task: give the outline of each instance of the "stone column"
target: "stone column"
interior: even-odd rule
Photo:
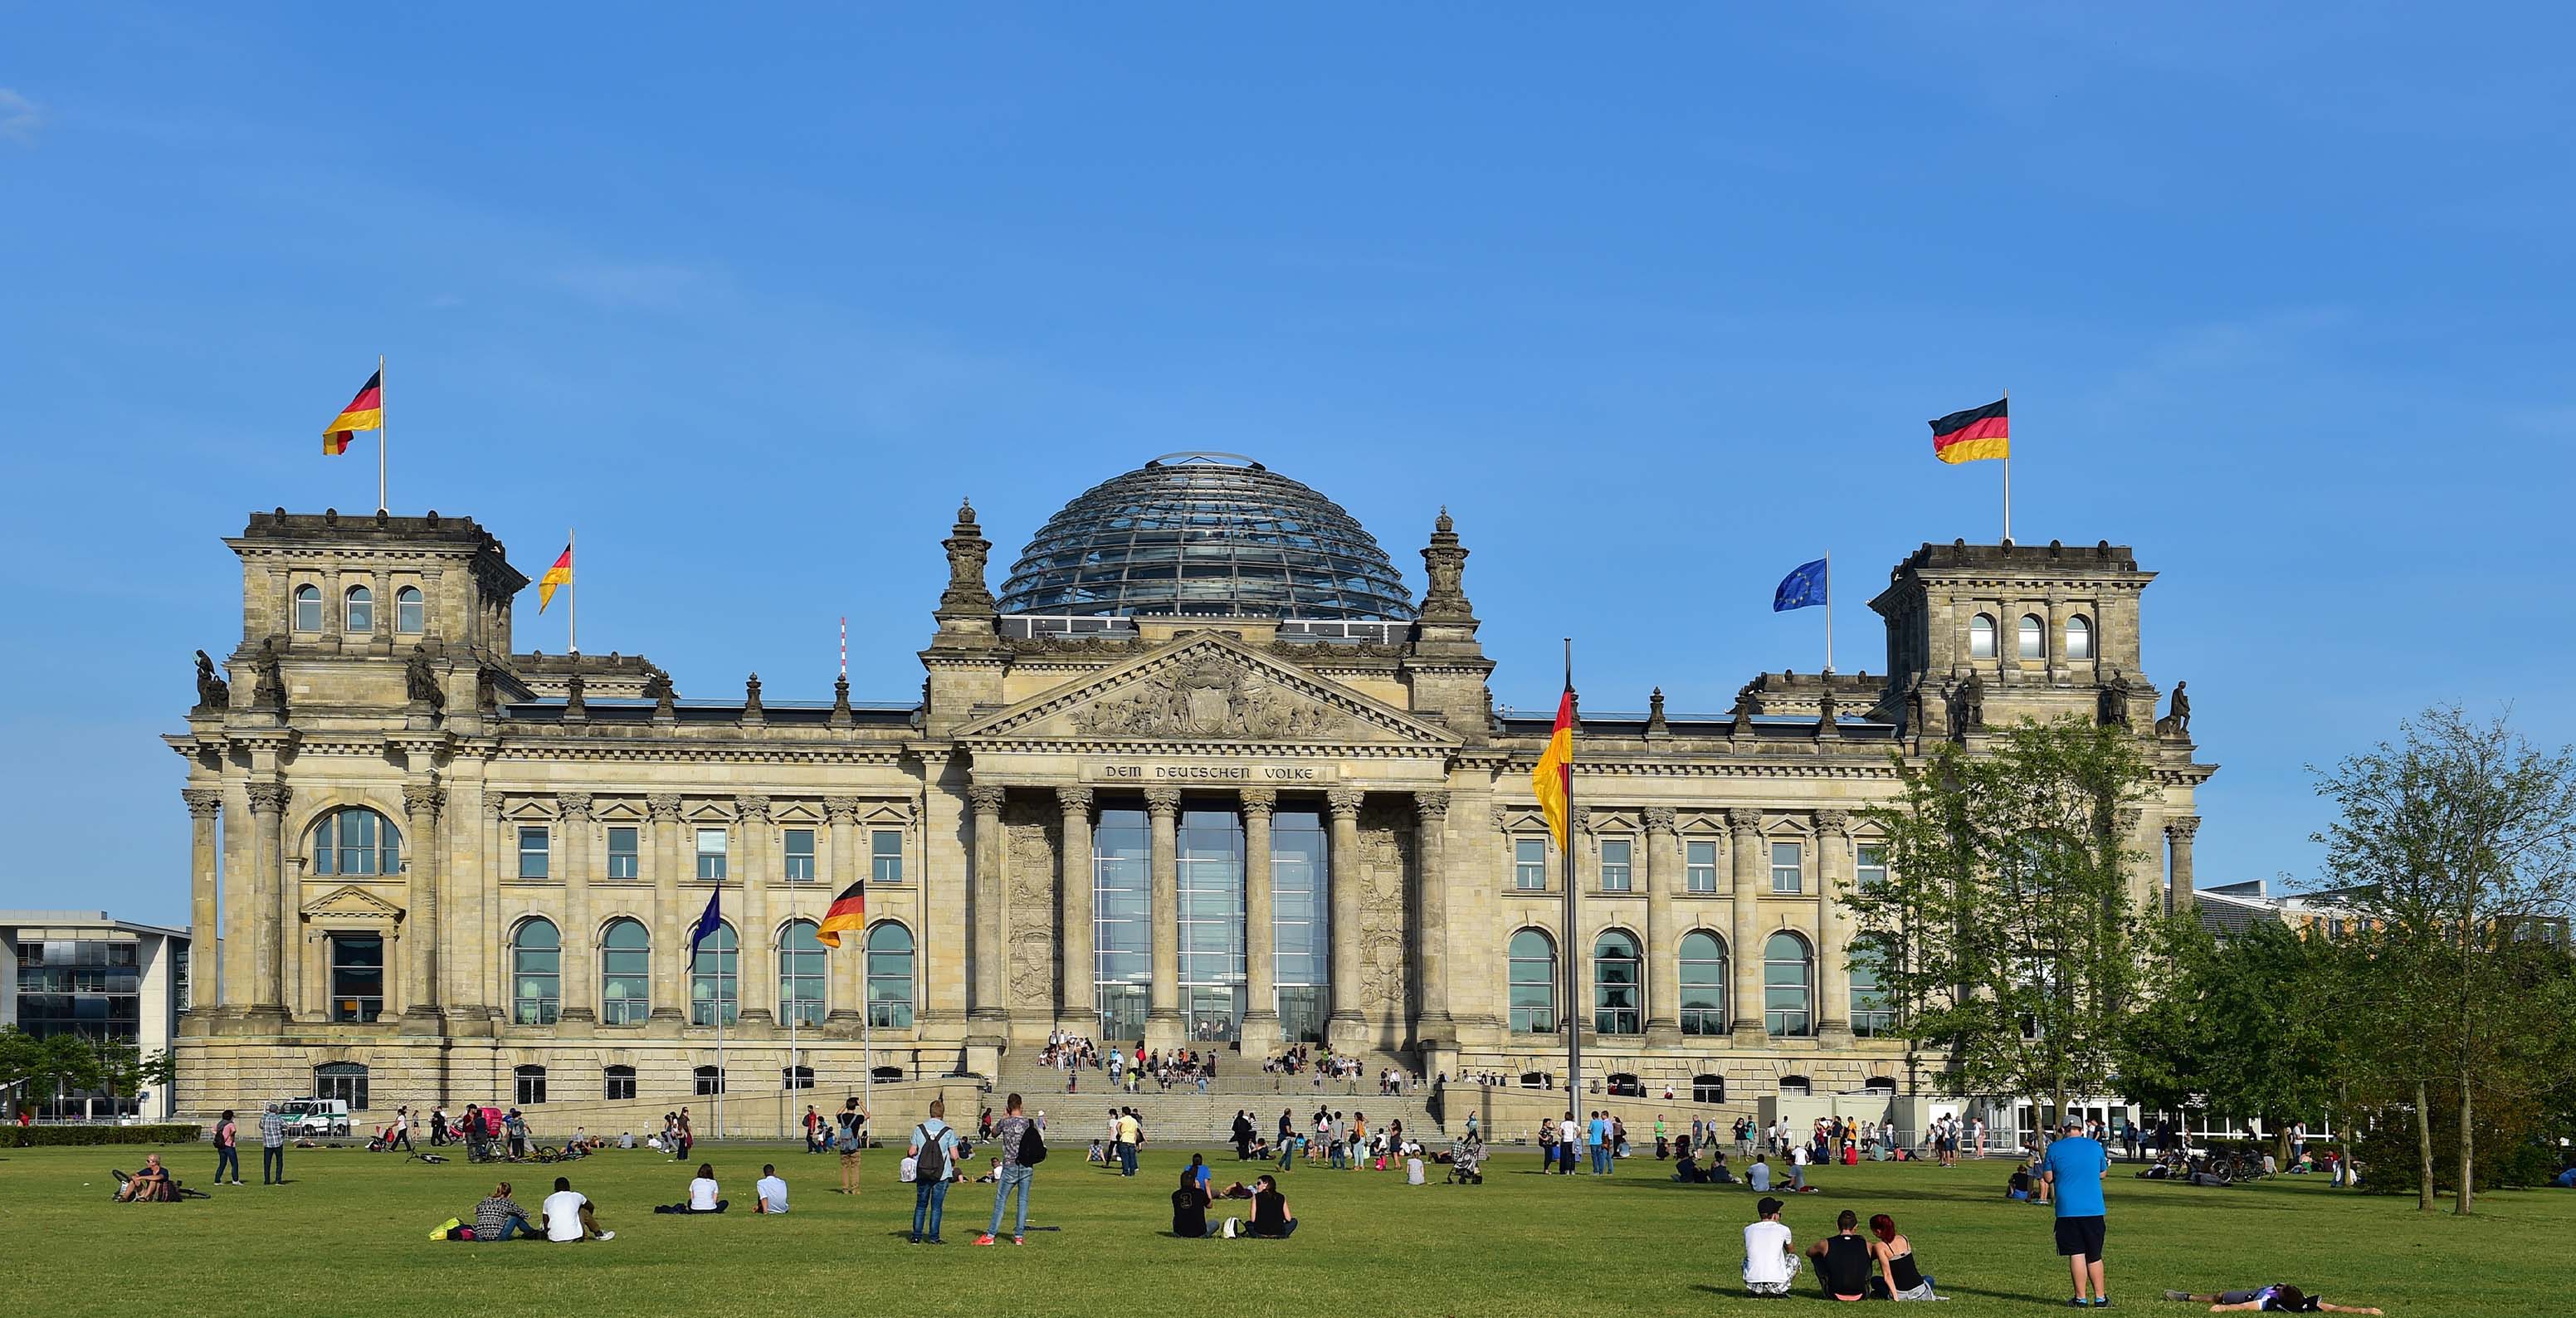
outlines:
[[[682,866],[690,864],[681,839],[682,796],[674,793],[648,794],[647,807],[653,834],[654,855],[653,872],[654,891],[651,962],[653,968],[649,1025],[661,1033],[676,1033],[688,1016],[687,931],[697,911],[686,908],[681,896]]]
[[[473,949],[468,956],[461,957],[452,977],[464,987],[456,1002],[461,1017],[481,1019],[468,1027],[487,1032],[506,1018],[507,993],[500,992],[494,972],[496,959],[487,945],[498,940],[492,925],[500,910],[498,896],[501,866],[514,863],[515,845],[506,836],[506,794],[486,787],[482,796],[480,865],[469,881],[475,889],[474,916],[466,943]]]
[[[212,788],[187,788],[181,793],[191,815],[191,950],[189,990],[192,1014],[211,1015],[222,1002],[217,944],[222,932],[219,925],[218,823],[223,803],[222,791]]]
[[[597,971],[596,918],[592,912],[590,888],[598,833],[593,821],[591,794],[584,792],[567,792],[557,794],[561,841],[559,862],[564,890],[564,917],[560,931],[560,1020],[577,1037],[590,1031],[596,1024]]]
[[[1338,787],[1327,791],[1327,804],[1331,819],[1328,862],[1329,888],[1330,1003],[1325,1037],[1338,1050],[1356,1050],[1366,1045],[1366,1024],[1359,1009],[1361,938],[1361,861],[1358,820],[1365,793],[1359,788]]]
[[[1739,1046],[1762,1046],[1767,1042],[1763,989],[1763,931],[1759,906],[1767,859],[1760,830],[1761,811],[1739,807],[1728,812],[1733,853],[1731,913],[1730,984],[1734,1042]]]
[[[402,920],[404,997],[406,1001],[402,1030],[406,1033],[440,1033],[444,1027],[439,1004],[440,878],[444,852],[439,825],[446,793],[432,774],[404,785],[407,832],[411,843],[407,909]]]
[[[1645,1041],[1648,1047],[1678,1046],[1681,1042],[1678,1021],[1678,929],[1675,924],[1673,895],[1683,881],[1683,864],[1674,808],[1657,806],[1644,810],[1644,854],[1647,901],[1645,972]]]
[[[1852,930],[1842,898],[1850,890],[1855,874],[1850,816],[1846,810],[1830,809],[1816,812],[1819,907],[1815,926],[1817,933],[1817,1038],[1824,1047],[1843,1047],[1851,1045],[1849,952]]]
[[[864,988],[865,929],[841,932],[842,946],[827,955],[828,974],[826,1027],[844,1032],[854,1032],[862,1020]],[[829,834],[830,891],[835,897],[855,881],[862,867],[873,863],[860,853],[860,839],[865,835],[856,827],[862,805],[857,797],[835,796],[824,798]]]
[[[1146,1037],[1149,1046],[1160,1050],[1180,1044],[1187,1030],[1179,1005],[1178,965],[1177,824],[1181,794],[1178,788],[1156,787],[1145,789],[1151,825],[1150,860],[1150,990]]]
[[[741,892],[736,988],[739,1020],[747,1038],[765,1034],[777,1022],[778,982],[773,966],[774,936],[770,906],[771,855],[777,840],[771,821],[771,799],[760,794],[736,797],[739,870],[736,874]]]
[[[222,858],[222,908],[221,1002],[227,1015],[238,1015],[253,999],[255,947],[262,889],[258,879],[256,832],[248,797],[248,778],[240,774],[228,777],[223,788],[226,816],[219,840]]]
[[[2169,853],[2169,907],[2176,914],[2192,910],[2196,904],[2196,891],[2194,875],[2194,841],[2200,818],[2196,816],[2178,816],[2168,820],[2165,827]]]
[[[1415,906],[1412,915],[1415,978],[1419,1015],[1412,1032],[1416,1042],[1454,1040],[1454,1027],[1448,1000],[1446,885],[1446,834],[1450,797],[1447,791],[1425,791],[1414,793],[1417,827]]]
[[[291,796],[285,784],[271,781],[250,783],[248,797],[255,821],[254,871],[257,888],[253,926],[253,971],[249,1008],[262,1014],[285,1014],[285,962],[299,936],[299,917],[293,909],[281,852],[282,814]]]
[[[1059,913],[1060,980],[1056,1027],[1090,1038],[1101,1033],[1095,1000],[1096,962],[1095,943],[1092,788],[1060,786],[1056,793],[1061,813]]]
[[[1006,791],[1000,785],[976,783],[967,791],[972,812],[972,868],[970,929],[973,991],[969,1014],[978,1035],[999,1036],[1006,1016],[1003,1000],[1004,973],[1007,956],[1004,869],[1005,846],[1000,814]]]
[[[1245,897],[1245,1007],[1240,1035],[1242,1051],[1249,1057],[1271,1053],[1280,1041],[1280,1025],[1276,1011],[1275,895],[1273,865],[1273,820],[1277,796],[1274,788],[1243,788],[1240,795],[1246,842]]]

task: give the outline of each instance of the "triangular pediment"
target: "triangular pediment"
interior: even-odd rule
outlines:
[[[402,914],[401,909],[363,889],[352,885],[343,885],[309,901],[299,909],[306,919],[330,921],[389,921],[399,919]]]
[[[1203,632],[1184,635],[1156,651],[1065,684],[977,722],[958,733],[961,740],[1068,743],[1398,745],[1440,748],[1458,746],[1457,738],[1398,709],[1222,636]]]

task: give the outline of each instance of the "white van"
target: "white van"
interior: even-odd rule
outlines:
[[[339,1099],[300,1098],[283,1100],[278,1105],[290,1138],[314,1138],[347,1137],[351,1132],[350,1115],[347,1101]]]

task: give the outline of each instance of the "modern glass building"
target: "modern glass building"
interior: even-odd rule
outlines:
[[[68,1033],[145,1058],[168,1050],[177,1031],[177,1017],[189,1005],[190,931],[115,920],[103,912],[23,910],[0,910],[0,946],[4,946],[14,972],[0,979],[0,1021],[40,1038]],[[106,1092],[104,1088],[61,1094],[9,1093],[10,1111],[30,1106],[40,1119],[85,1120],[168,1116],[175,1110],[167,1087],[147,1086],[144,1094]]]

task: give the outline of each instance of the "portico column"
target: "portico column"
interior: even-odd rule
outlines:
[[[1413,918],[1414,963],[1420,1015],[1412,1032],[1417,1042],[1455,1039],[1448,998],[1445,836],[1450,799],[1447,791],[1424,791],[1413,794],[1417,821],[1417,877]]]
[[[999,1035],[1004,1023],[1003,987],[1006,949],[1003,829],[1000,816],[1006,789],[996,784],[979,783],[969,786],[968,795],[972,813],[973,877],[971,888],[972,909],[968,923],[971,941],[973,998],[969,1010],[970,1019],[978,1024],[978,1034]]]
[[[866,930],[841,932],[842,948],[826,957],[829,976],[827,1026],[853,1031],[861,1019]],[[855,881],[860,864],[867,863],[857,852],[859,801],[857,797],[835,796],[824,799],[829,831],[830,891],[836,896]]]
[[[1059,787],[1056,792],[1061,813],[1059,873],[1060,1000],[1056,1014],[1057,1027],[1089,1038],[1099,1032],[1094,987],[1097,975],[1094,934],[1092,789],[1085,787]]]
[[[1647,904],[1645,970],[1645,1033],[1648,1046],[1677,1046],[1681,1041],[1678,1023],[1678,932],[1674,919],[1673,894],[1682,879],[1681,849],[1676,827],[1676,811],[1670,807],[1648,807],[1644,812]]]
[[[558,794],[564,910],[563,927],[559,930],[560,1021],[576,1027],[575,1033],[586,1032],[595,1022],[597,955],[590,895],[596,833],[593,823],[591,795],[583,791]]]
[[[651,934],[652,979],[650,1021],[660,1023],[663,1030],[674,1030],[687,1019],[688,986],[685,972],[688,927],[696,912],[683,910],[679,882],[684,861],[680,838],[682,797],[677,794],[652,794],[646,799],[654,840],[654,922]]]
[[[1767,1041],[1764,1010],[1762,929],[1759,906],[1763,875],[1759,810],[1738,808],[1727,812],[1732,834],[1732,872],[1730,978],[1734,1042],[1739,1046],[1760,1046]]]
[[[1816,1035],[1825,1047],[1847,1046],[1853,1039],[1850,1023],[1850,981],[1848,959],[1852,931],[1842,899],[1854,882],[1853,847],[1849,813],[1835,808],[1816,812],[1820,906],[1815,926],[1818,934],[1819,1016]]]
[[[403,968],[405,1008],[403,1028],[406,1033],[438,1033],[443,1025],[438,996],[439,886],[443,848],[439,825],[445,794],[434,775],[404,784],[407,830],[411,841],[407,905],[401,929],[404,946]]]
[[[738,972],[736,986],[738,1018],[748,1034],[763,1032],[775,1023],[778,983],[773,968],[774,935],[768,890],[776,838],[771,822],[771,800],[765,795],[745,795],[735,798],[741,858],[740,871],[742,926],[738,931]]]
[[[181,793],[191,815],[191,939],[189,999],[192,1013],[210,1015],[222,1001],[217,947],[220,938],[217,845],[217,829],[223,802],[222,791],[212,788],[187,788]]]
[[[1333,788],[1326,794],[1331,823],[1329,864],[1330,1002],[1326,1039],[1338,1050],[1358,1047],[1364,1043],[1365,1023],[1359,1009],[1361,906],[1360,853],[1358,819],[1365,792],[1356,788]]]
[[[2196,904],[2196,892],[2194,875],[2194,841],[2200,818],[2196,816],[2178,816],[2167,821],[2165,828],[2169,852],[2169,904],[2172,912],[2178,914],[2192,910]]]
[[[1180,795],[1178,788],[1147,788],[1146,797],[1151,826],[1150,885],[1150,990],[1146,1042],[1156,1049],[1180,1044],[1186,1031],[1179,1005],[1178,966],[1177,829]]]
[[[285,909],[289,901],[281,851],[282,813],[290,797],[290,790],[280,782],[253,782],[248,789],[255,834],[254,871],[258,888],[255,903],[253,962],[250,1008],[257,1012],[284,1014],[284,960],[297,936],[297,913]]]
[[[1243,788],[1240,799],[1246,838],[1245,902],[1246,1000],[1240,1036],[1244,1053],[1269,1054],[1280,1040],[1280,1025],[1276,1010],[1275,973],[1275,912],[1272,827],[1277,795],[1272,788]]]

